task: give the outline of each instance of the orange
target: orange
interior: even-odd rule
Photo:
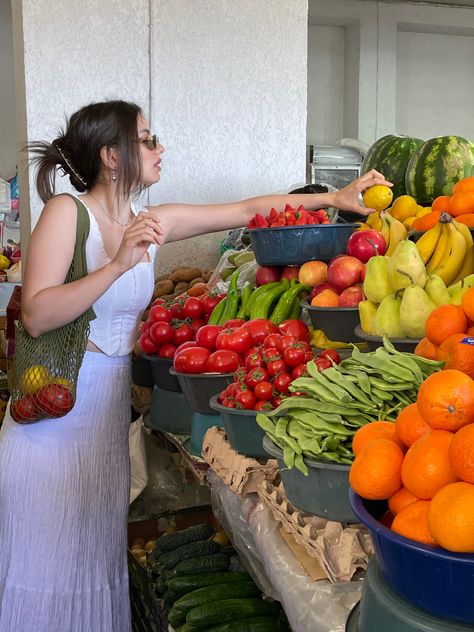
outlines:
[[[448,211],[448,206],[450,198],[450,196],[445,195],[441,195],[434,199],[431,207],[432,211],[433,212],[439,211],[438,212]]]
[[[417,399],[417,404],[420,414],[428,425],[435,429],[449,430],[454,432],[474,421],[474,380],[464,373],[455,369],[446,369],[434,373],[424,380],[419,389]]]
[[[404,487],[401,487],[395,494],[388,499],[388,506],[391,513],[396,515],[405,507],[414,502],[420,500],[410,492]]]
[[[456,482],[442,488],[431,501],[428,512],[428,526],[437,544],[452,552],[467,553],[474,553],[474,485],[464,482]]]
[[[314,297],[311,302],[311,306],[328,307],[338,307],[339,303],[339,295],[333,290],[329,289],[325,289]]]
[[[466,482],[474,484],[474,424],[468,424],[455,433],[455,434],[449,449],[449,456],[451,465],[453,470],[460,479]]]
[[[461,302],[461,306],[464,311],[466,315],[471,321],[474,320],[474,287],[470,287],[463,294]]]
[[[457,182],[453,187],[452,192],[453,194],[466,191],[470,191],[474,190],[474,176],[470,176],[462,179]]]
[[[427,337],[423,337],[416,346],[414,353],[419,356],[422,357],[435,360],[436,359],[436,354],[438,347],[431,342]]]
[[[465,191],[459,191],[453,194],[450,199],[448,205],[448,212],[454,217],[464,214],[474,212],[474,190],[467,190]]]
[[[467,328],[466,333],[467,336],[474,336],[474,326],[472,325]]]
[[[395,422],[395,429],[398,437],[405,447],[409,447],[419,438],[431,430],[431,428],[424,420],[419,411],[416,402],[407,406],[400,411]]]
[[[387,499],[395,493],[401,486],[401,471],[404,455],[400,447],[392,441],[382,438],[369,441],[354,461],[351,467],[349,475],[349,482],[355,492],[364,498],[375,500]]]
[[[401,470],[402,482],[406,489],[419,499],[429,500],[445,485],[454,482],[458,479],[451,466],[449,455],[449,448],[454,435],[450,432],[443,430],[434,430],[419,439],[410,447],[405,456]]]
[[[457,217],[455,221],[459,223],[463,223],[469,227],[474,227],[474,213],[467,213]]]
[[[435,308],[428,316],[425,327],[426,337],[435,345],[439,345],[450,335],[458,333],[464,333],[467,327],[467,319],[463,310],[459,305],[447,304],[442,304]]]
[[[425,500],[419,500],[409,504],[396,515],[392,523],[391,529],[398,534],[415,541],[428,545],[436,546],[436,542],[431,534],[428,524],[428,513],[430,502]]]
[[[381,438],[391,440],[398,444],[400,448],[404,449],[404,445],[397,435],[395,425],[393,422],[387,421],[373,421],[362,426],[355,432],[352,443],[352,449],[356,457],[367,444],[370,441]]]
[[[454,334],[450,336],[439,346],[436,359],[441,360],[445,362],[444,369],[455,369],[464,373],[474,379],[474,345],[468,343],[469,336],[465,333],[461,334]]]

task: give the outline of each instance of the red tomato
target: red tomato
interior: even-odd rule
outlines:
[[[185,349],[174,355],[173,366],[177,372],[186,373],[202,373],[207,371],[207,360],[210,354],[209,350],[203,347],[196,346]]]
[[[253,368],[261,366],[264,366],[264,362],[262,357],[260,353],[256,353],[254,352],[246,357],[244,363],[245,369],[248,371]]]
[[[227,328],[220,332],[216,340],[216,349],[226,349],[234,351],[242,357],[246,351],[252,347],[253,343],[252,337],[249,331],[243,327],[237,328]]]
[[[310,350],[305,352],[305,361],[306,363],[315,358],[313,350]]]
[[[236,328],[241,327],[244,323],[248,322],[244,319],[230,319],[224,323],[224,327],[227,328]]]
[[[324,358],[334,362],[334,363],[339,364],[341,361],[340,355],[334,350],[332,349],[325,349],[319,354],[319,358]]]
[[[261,354],[263,350],[263,346],[262,345],[258,345],[252,347],[248,350],[245,352],[244,357],[243,355],[244,360],[250,355],[256,353],[261,355]]]
[[[164,343],[159,350],[158,355],[160,358],[164,358],[171,359],[173,358],[177,349],[176,345],[172,343]]]
[[[271,401],[271,405],[274,407],[272,408],[276,408],[283,402],[286,397],[281,395],[277,395],[279,396],[275,396]]]
[[[304,377],[308,376],[307,368],[306,367],[306,363],[301,363],[294,367],[293,368],[291,372],[292,377],[294,380],[300,377]]]
[[[44,386],[35,393],[35,403],[38,410],[48,417],[55,417],[62,416],[71,410],[74,404],[74,399],[70,389],[65,385],[56,383],[52,383]]]
[[[280,335],[279,340],[278,340],[276,345],[275,345],[279,351],[283,352],[286,348],[292,345],[298,341],[298,337],[291,335]]]
[[[220,295],[204,294],[201,299],[202,307],[204,313],[210,315],[216,306],[222,299],[226,295]]]
[[[331,361],[325,358],[317,358],[313,361],[318,369],[319,372],[321,372],[328,368],[330,368],[332,365]]]
[[[259,411],[272,410],[272,407],[271,402],[263,400],[258,400],[253,409]]]
[[[222,405],[231,408],[236,408],[236,403],[234,399],[228,398],[224,398],[221,402]]]
[[[270,381],[263,381],[258,383],[255,387],[254,391],[256,396],[259,400],[268,401],[272,400],[273,392],[273,387]]]
[[[266,367],[268,372],[271,377],[274,377],[280,373],[286,371],[287,367],[284,361],[280,358],[271,361],[267,363]]]
[[[165,306],[166,302],[162,297],[158,297],[152,302],[152,306],[157,305]]]
[[[293,345],[286,348],[283,352],[283,359],[286,364],[290,367],[295,367],[298,365],[303,363],[305,359],[305,350],[296,346],[297,345]]]
[[[196,297],[192,297],[187,298],[183,306],[183,313],[186,318],[195,319],[200,319],[204,312],[202,302]]]
[[[252,390],[241,390],[235,397],[235,401],[238,408],[247,409],[253,409],[257,401],[257,398]]]
[[[145,322],[139,326],[139,331],[140,335],[142,335],[148,333],[152,323],[151,321],[146,321],[148,322]]]
[[[253,390],[260,382],[268,381],[270,377],[268,373],[263,367],[257,367],[250,370],[247,374],[245,381],[246,385]]]
[[[174,330],[168,322],[160,321],[152,324],[148,333],[149,337],[155,344],[160,345],[169,342],[173,339]]]
[[[198,330],[205,325],[205,321],[202,319],[196,319],[191,321],[190,325],[194,332],[196,333],[197,331]]]
[[[10,413],[13,419],[18,422],[29,421],[34,421],[40,415],[35,404],[34,398],[30,396],[23,396],[15,400],[12,400],[10,406]]]
[[[218,325],[205,325],[196,332],[195,337],[196,343],[201,346],[205,347],[213,351],[216,349],[216,340],[221,331],[223,331],[223,327]]]
[[[148,320],[154,322],[168,322],[168,323],[172,320],[173,316],[172,312],[168,309],[165,308],[161,305],[154,304],[149,311]]]
[[[183,308],[184,304],[183,301],[176,301],[170,306],[169,310],[172,312],[173,318],[182,319],[184,318],[184,313]]]
[[[177,326],[173,331],[173,335],[172,339],[174,344],[178,346],[185,342],[194,340],[194,331],[192,327],[186,323],[184,323]]]
[[[280,338],[282,337],[281,334],[272,333],[272,334],[267,335],[263,342],[263,345],[264,349],[271,348],[278,348]]]
[[[271,321],[264,319],[255,319],[246,322],[243,326],[249,330],[255,343],[259,344],[263,342],[267,335],[271,333],[278,333],[278,328]]]
[[[283,321],[279,324],[278,328],[282,333],[290,335],[295,335],[300,340],[309,341],[310,337],[310,333],[308,328],[301,320],[295,319],[289,319]]]
[[[187,341],[179,345],[176,349],[175,353],[177,353],[185,349],[198,346],[204,346],[202,345],[198,345],[195,340],[191,340],[193,341]]]
[[[242,362],[239,354],[231,350],[217,350],[210,354],[207,361],[207,372],[224,373],[233,373],[238,370]]]
[[[159,346],[153,342],[147,333],[140,335],[139,341],[139,345],[141,350],[146,354],[154,354],[158,352]]]
[[[271,362],[275,360],[281,359],[282,355],[280,351],[277,350],[279,349],[273,348],[268,348],[264,350],[262,354],[263,360],[267,363]]]
[[[273,385],[275,389],[280,393],[288,393],[288,388],[292,380],[292,376],[284,371],[276,376],[273,380]]]

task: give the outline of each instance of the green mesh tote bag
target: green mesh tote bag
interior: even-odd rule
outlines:
[[[72,322],[34,338],[29,335],[20,320],[15,335],[15,350],[12,368],[9,372],[9,386],[11,394],[10,407],[10,414],[15,421],[22,424],[34,423],[44,418],[59,418],[69,413],[75,404],[77,379],[86,348],[90,329],[90,322],[95,316],[92,306]],[[77,207],[76,241],[73,258],[64,283],[73,282],[87,275],[87,268],[85,247],[90,227],[88,212],[83,203],[74,197]]]

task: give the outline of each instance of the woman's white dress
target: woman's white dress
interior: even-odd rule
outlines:
[[[130,477],[128,438],[130,419],[130,355],[138,322],[152,295],[154,247],[149,248],[149,261],[140,263],[117,280],[94,306],[97,318],[92,322],[90,339],[103,353],[87,351],[79,375],[76,404],[68,416],[55,420],[43,420],[31,425],[16,424],[7,412],[0,435],[0,632],[129,632],[131,628],[126,546]],[[108,262],[97,222],[89,210],[91,227],[86,249],[89,273]]]

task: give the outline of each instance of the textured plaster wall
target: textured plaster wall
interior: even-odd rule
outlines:
[[[160,0],[152,3],[153,44],[152,51],[152,113],[153,125],[166,148],[162,164],[161,182],[150,191],[153,202],[223,202],[283,190],[304,179],[306,134],[306,92],[307,0],[198,0]],[[167,245],[159,252],[158,265],[163,269],[184,261],[205,265],[217,263],[219,243],[225,232]]]
[[[10,0],[0,0],[0,176],[6,179],[12,177],[15,173],[16,164],[15,160],[17,151],[15,129],[14,86],[13,57],[12,26],[12,16]]]

